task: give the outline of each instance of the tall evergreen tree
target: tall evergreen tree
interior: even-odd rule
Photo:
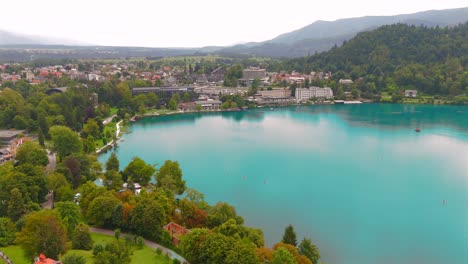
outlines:
[[[295,246],[297,246],[297,243],[296,234],[292,225],[288,225],[285,229],[285,232],[283,236],[282,241],[283,243],[288,244]]]
[[[25,209],[23,196],[21,192],[18,188],[15,188],[10,191],[10,199],[8,203],[8,207],[7,212],[8,216],[12,221],[16,222],[24,213],[24,209]]]
[[[309,239],[303,238],[303,239],[299,245],[298,248],[300,254],[304,255],[315,264],[318,263],[319,258],[320,260],[320,256],[319,249],[313,243],[312,245],[311,239]]]
[[[39,126],[38,133],[38,140],[40,145],[43,146],[44,146],[45,137],[43,132],[41,128]]]

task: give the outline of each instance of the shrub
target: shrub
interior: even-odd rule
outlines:
[[[100,253],[104,251],[104,247],[100,244],[98,244],[94,246],[93,251],[93,256],[97,256]]]
[[[75,254],[69,254],[64,257],[62,261],[63,264],[86,264],[86,260],[84,256],[80,256]]]

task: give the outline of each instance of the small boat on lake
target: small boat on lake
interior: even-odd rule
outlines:
[[[416,128],[415,131],[416,132],[421,132],[421,129],[420,128]]]

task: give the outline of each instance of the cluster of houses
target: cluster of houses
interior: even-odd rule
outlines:
[[[22,137],[25,131],[23,130],[0,130],[0,165],[5,162],[13,160],[15,157],[17,148],[27,141],[32,140],[28,137]]]
[[[38,84],[46,81],[50,78],[58,78],[65,76],[75,80],[103,82],[117,78],[122,81],[124,80],[137,79],[146,81],[150,81],[153,85],[158,85],[170,87],[182,85],[193,85],[198,87],[207,86],[222,86],[227,69],[223,66],[218,67],[208,73],[190,72],[184,67],[177,67],[163,66],[156,69],[150,69],[149,64],[142,67],[136,62],[120,62],[111,64],[92,64],[85,67],[81,64],[54,65],[41,67],[23,67],[19,64],[0,64],[0,82],[10,81],[15,82],[23,79],[32,84]],[[304,83],[306,79],[312,80],[316,79],[320,80],[327,79],[331,76],[331,72],[312,72],[309,74],[301,74],[296,72],[288,73],[284,71],[278,72],[268,72],[264,69],[257,67],[249,67],[243,70],[243,77],[238,80],[238,86],[251,86],[254,81],[258,78],[260,86],[267,86],[281,83],[287,85],[294,83],[300,84]],[[16,69],[21,68],[18,72],[14,72],[7,70],[8,66],[12,66]]]

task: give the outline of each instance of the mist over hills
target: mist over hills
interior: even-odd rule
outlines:
[[[0,45],[69,45],[73,46],[78,45],[91,45],[88,43],[66,39],[60,38],[40,36],[35,35],[31,35],[16,33],[0,29]]]
[[[297,30],[282,34],[273,39],[261,42],[250,42],[226,47],[216,46],[210,46],[199,48],[164,48],[130,47],[88,46],[77,41],[13,33],[0,30],[0,61],[26,61],[35,58],[62,58],[85,59],[95,58],[100,59],[134,57],[159,57],[215,54],[227,56],[257,56],[279,58],[286,58],[301,57],[328,50],[335,46],[341,46],[343,42],[351,39],[359,33],[375,29],[381,26],[399,23],[418,26],[423,25],[427,27],[441,27],[457,25],[468,21],[468,7],[453,9],[424,11],[416,13],[391,16],[370,16],[340,19],[335,21],[326,21],[320,20]],[[60,52],[49,52],[45,50],[57,50]]]
[[[432,10],[415,13],[392,16],[369,16],[354,18],[341,19],[334,21],[325,21],[319,20],[309,25],[297,30],[280,35],[273,39],[247,46],[241,45],[220,50],[221,53],[228,53],[232,52],[273,57],[298,57],[319,52],[328,50],[335,45],[340,46],[346,40],[353,38],[357,33],[372,30],[381,26],[399,23],[418,26],[423,25],[429,27],[434,27],[438,26],[443,27],[456,25],[468,21],[468,8],[463,8],[440,10]]]

